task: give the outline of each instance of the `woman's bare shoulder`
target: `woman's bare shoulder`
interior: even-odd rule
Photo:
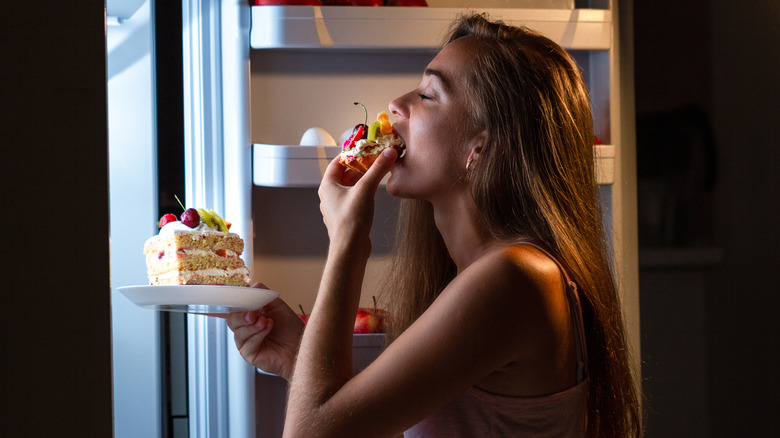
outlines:
[[[516,290],[519,288],[529,290],[547,290],[552,287],[557,289],[561,284],[561,273],[556,263],[547,255],[535,247],[524,244],[507,244],[487,253],[473,264],[464,274],[475,277],[494,286],[504,286],[500,289]]]

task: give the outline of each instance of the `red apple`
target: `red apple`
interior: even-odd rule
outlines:
[[[304,322],[305,325],[308,322],[310,315],[305,313],[305,312],[302,307],[303,306],[299,304],[299,307],[302,313],[297,316]]]
[[[374,298],[374,308],[364,308],[362,307],[358,309],[354,326],[354,333],[358,334],[379,333],[384,333],[384,320],[386,315],[386,311],[382,309],[377,309],[375,296]]]
[[[426,0],[389,0],[385,6],[417,6],[424,7],[428,5]]]
[[[384,0],[324,0],[323,5],[344,6],[384,6]]]
[[[321,6],[322,2],[319,0],[254,0],[254,6],[271,5],[279,5],[283,6],[302,5],[312,5]]]

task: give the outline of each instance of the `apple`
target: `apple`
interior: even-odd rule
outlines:
[[[428,6],[427,1],[425,0],[388,0],[386,6],[417,6],[424,7]]]
[[[297,316],[304,322],[305,325],[308,322],[310,315],[306,314],[302,306],[302,305],[299,304],[299,307],[302,313]]]
[[[384,0],[324,0],[323,3],[324,5],[341,6],[384,6]]]
[[[254,6],[271,5],[289,6],[296,5],[312,5],[321,6],[322,2],[319,0],[254,0]]]
[[[358,308],[353,332],[357,334],[384,333],[384,320],[386,315],[386,311],[382,309],[377,309],[375,297],[372,297],[374,302],[374,308]]]
[[[360,307],[357,312],[354,325],[353,333],[358,334],[367,334],[384,333],[384,322],[386,314],[385,310],[376,308],[376,301],[375,297],[372,297],[374,301],[374,308],[368,308]],[[311,315],[306,313],[301,305],[299,305],[301,312],[298,316],[306,325]]]

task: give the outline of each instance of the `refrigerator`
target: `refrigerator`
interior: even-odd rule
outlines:
[[[121,286],[146,284],[142,243],[155,233],[165,192],[159,189],[168,172],[182,172],[186,204],[218,210],[245,241],[244,258],[253,280],[265,282],[294,308],[312,309],[327,248],[327,233],[320,217],[316,190],[324,168],[340,149],[336,146],[300,145],[302,135],[312,126],[326,130],[337,140],[364,115],[352,102],[362,102],[372,114],[386,109],[390,100],[416,87],[426,64],[433,58],[452,19],[462,10],[483,10],[510,23],[526,25],[551,37],[572,53],[582,68],[592,96],[596,134],[601,140],[594,157],[630,339],[639,370],[639,327],[633,108],[630,32],[630,2],[599,0],[428,0],[428,7],[295,6],[255,6],[244,0],[182,0],[180,12],[181,56],[168,59],[170,51],[155,42],[165,31],[159,5],[151,0],[113,0],[106,3],[109,115],[109,168],[111,218],[112,318],[115,436],[280,437],[286,387],[279,377],[265,375],[243,361],[223,320],[205,316],[152,311],[136,306],[116,290]],[[374,248],[365,279],[361,304],[369,307],[391,243],[397,203],[380,187],[372,240]],[[181,108],[180,139],[160,135],[170,130],[165,117],[174,108]],[[180,101],[163,103],[159,96],[178,96],[169,90],[171,74],[180,80]],[[172,157],[159,152],[181,141],[183,152]]]

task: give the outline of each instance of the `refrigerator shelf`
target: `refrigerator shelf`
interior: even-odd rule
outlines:
[[[330,161],[341,152],[341,146],[307,146],[287,145],[253,144],[253,182],[255,186],[270,187],[318,187],[325,170]],[[615,154],[615,145],[596,145],[594,153],[597,183],[601,185],[609,185],[614,182]]]
[[[318,187],[323,174],[329,162],[341,152],[341,146],[305,146],[289,145],[255,144],[253,148],[253,181],[255,185],[269,187]]]
[[[597,184],[602,185],[610,185],[614,183],[615,163],[615,145],[595,145],[594,153],[596,180]]]
[[[375,50],[434,50],[438,49],[451,22],[463,9],[457,8],[314,6],[252,6],[251,14],[250,47],[254,49],[352,49]],[[499,18],[510,24],[527,26],[546,35],[567,49],[590,50],[609,50],[611,46],[612,15],[610,10],[594,9],[478,9],[494,18]]]

